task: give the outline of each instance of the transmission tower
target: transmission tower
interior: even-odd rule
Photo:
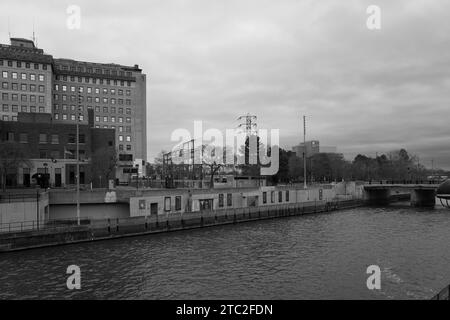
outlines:
[[[245,128],[245,132],[247,136],[257,135],[257,116],[256,116],[248,114],[244,116],[240,116],[237,120],[241,122],[238,126],[239,129]]]

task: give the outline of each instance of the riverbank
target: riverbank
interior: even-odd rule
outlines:
[[[294,204],[276,205],[265,207],[259,207],[219,210],[203,212],[163,215],[158,215],[143,217],[125,218],[83,221],[82,226],[70,225],[60,225],[48,226],[43,230],[0,234],[0,252],[7,252],[62,245],[93,241],[100,241],[125,237],[129,237],[209,227],[268,219],[291,217],[308,214],[328,212],[357,207],[365,203],[361,200],[343,200],[334,202],[314,201]]]

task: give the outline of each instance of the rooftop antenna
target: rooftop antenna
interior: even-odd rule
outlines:
[[[10,22],[10,18],[8,15],[8,34],[10,39],[11,39],[11,35]]]
[[[33,17],[33,34],[32,38],[33,42],[37,48],[37,44],[35,34],[35,20]]]

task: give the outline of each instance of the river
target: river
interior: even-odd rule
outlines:
[[[428,299],[450,283],[450,210],[440,207],[433,210],[412,208],[405,204],[397,204],[387,207],[367,207],[327,213],[246,223],[155,235],[79,244],[0,254],[0,299],[256,299]],[[66,286],[66,270],[69,265],[78,265],[81,269],[81,290],[69,291]],[[366,269],[369,265],[378,265],[381,270],[381,290],[368,290]]]

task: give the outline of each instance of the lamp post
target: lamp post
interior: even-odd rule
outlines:
[[[306,178],[307,180],[306,162],[306,116],[303,116],[304,137],[303,154],[304,175],[304,188],[306,191],[307,187],[307,183]]]
[[[76,210],[77,216],[77,221],[78,227],[80,224],[80,173],[79,152],[79,127],[80,111],[77,116],[76,123],[76,178],[77,184],[76,189],[77,195],[76,193],[77,206]]]

